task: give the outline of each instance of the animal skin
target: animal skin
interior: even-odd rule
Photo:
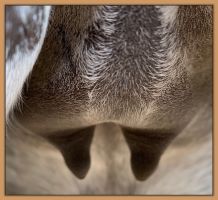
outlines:
[[[81,194],[144,194],[212,194],[212,25],[213,21],[212,6],[110,6],[84,6],[73,5],[69,6],[6,6],[6,174],[6,194],[66,194],[70,195]]]

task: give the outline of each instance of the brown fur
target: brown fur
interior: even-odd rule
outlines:
[[[210,7],[202,6],[179,6],[175,19],[170,21],[164,20],[160,10],[154,6],[110,6],[106,7],[84,6],[55,6],[52,11],[46,37],[41,51],[28,82],[24,88],[22,112],[15,110],[11,117],[12,127],[8,127],[8,133],[11,138],[7,143],[8,152],[7,169],[7,193],[54,194],[150,194],[184,194],[211,193],[211,151],[210,136],[211,130],[210,117],[212,86],[212,11]],[[205,166],[206,182],[198,186],[196,181],[187,186],[190,174],[198,170],[204,170]],[[59,149],[69,169],[79,178],[88,177],[81,181],[75,179],[65,166],[59,153],[46,142],[49,141]],[[129,152],[125,142],[126,140],[130,151],[132,172],[138,180],[145,180],[152,174],[151,178],[143,183],[136,182],[128,166]],[[30,186],[10,181],[19,174],[22,178],[29,174],[24,180],[31,182]],[[192,157],[185,152],[194,153],[201,147],[209,151],[204,153],[196,154],[195,162],[188,161]],[[198,167],[193,167],[190,171],[185,168],[193,162],[200,163]],[[36,185],[40,183],[39,177],[44,177],[45,181],[43,189]],[[24,162],[31,162],[27,165],[33,169],[26,172],[23,166]],[[205,122],[198,112],[209,113]],[[11,160],[15,148],[17,152],[16,161]],[[193,140],[199,137],[207,138],[205,142]],[[182,173],[187,179],[177,176],[173,173]],[[42,175],[53,169],[55,174]],[[22,148],[22,137],[28,140]],[[41,148],[30,147],[34,142]],[[165,152],[164,156],[157,168],[161,155]],[[14,135],[14,131],[21,134],[20,138]],[[191,135],[190,141],[186,142],[187,135]],[[199,129],[203,123],[207,129]],[[97,130],[99,126],[103,128],[102,133]],[[198,134],[192,134],[197,127]],[[21,156],[27,150],[22,162]],[[51,187],[53,180],[55,189]],[[182,187],[178,182],[181,178]],[[180,141],[186,141],[181,146]],[[10,166],[15,165],[15,171]],[[203,179],[201,173],[198,179]],[[32,155],[37,159],[31,160]],[[185,150],[179,148],[184,145]],[[94,131],[95,135],[91,144]],[[56,188],[56,183],[61,185]],[[125,139],[121,135],[123,131]],[[198,178],[198,174],[192,176]],[[88,172],[90,166],[90,175]]]

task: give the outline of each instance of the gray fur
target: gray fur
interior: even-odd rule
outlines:
[[[15,109],[9,119],[7,149],[7,194],[30,194],[211,194],[212,189],[211,180],[211,135],[212,55],[212,8],[205,6],[54,6],[51,12],[50,19],[42,49],[32,71],[31,77],[23,89],[23,102],[21,110]],[[81,181],[76,179],[67,169],[58,151],[44,139],[49,139],[66,157],[73,155],[73,164],[77,162],[78,156],[85,152],[75,146],[65,154],[65,147],[69,144],[65,136],[70,132],[76,137],[77,132],[91,126],[97,126],[91,149],[91,166],[86,178]],[[140,162],[135,169],[131,160],[133,173],[139,178],[148,179],[144,182],[137,182],[132,174],[129,164],[129,156],[140,153],[145,159],[149,159],[148,168],[139,169]],[[136,139],[132,138],[125,131],[130,129],[134,130]],[[149,174],[150,178],[146,175],[153,160],[157,161]],[[26,182],[21,183],[13,182],[18,177]],[[23,165],[26,161],[31,169],[27,171]],[[45,177],[42,186],[38,185],[41,181],[40,177]],[[121,134],[123,130],[128,146]],[[27,138],[27,142],[23,143],[22,137]],[[204,137],[205,141],[194,139]],[[157,164],[163,152],[159,167]],[[187,170],[188,165],[194,165],[199,163]],[[180,146],[179,141],[187,141]],[[15,149],[18,155],[13,157]],[[74,169],[74,164],[71,170],[75,173]]]

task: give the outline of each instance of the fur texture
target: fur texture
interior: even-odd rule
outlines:
[[[42,48],[36,61],[29,80],[23,87],[23,103],[20,109],[14,109],[10,116],[7,129],[8,137],[7,143],[6,188],[8,194],[212,194],[211,153],[211,133],[212,57],[212,8],[208,6],[54,6],[51,11],[49,22]],[[74,175],[80,178],[87,176],[84,180],[77,180]],[[10,82],[11,75],[7,73],[7,78]],[[135,178],[146,181],[139,183]],[[23,183],[13,181],[23,179]],[[71,174],[66,165],[74,173]],[[130,157],[131,168],[129,164]]]
[[[50,6],[11,6],[6,6],[6,70],[6,115],[7,117],[10,111],[21,97],[21,92],[23,85],[32,69],[35,62],[41,49],[44,39],[47,27],[50,10]]]

